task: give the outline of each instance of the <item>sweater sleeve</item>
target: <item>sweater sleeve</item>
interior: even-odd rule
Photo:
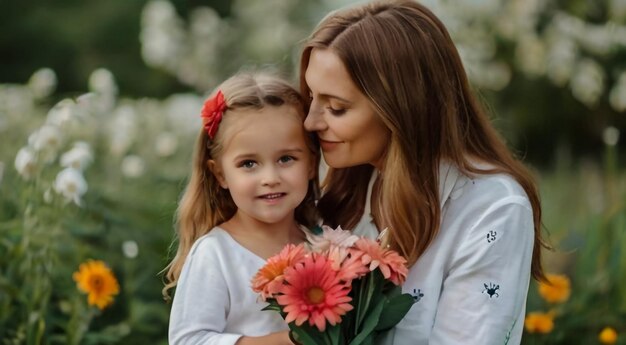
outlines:
[[[485,345],[520,344],[523,327],[526,298],[529,282],[534,236],[532,211],[526,198],[519,196],[512,196],[487,207],[485,211],[473,218],[473,224],[466,224],[469,230],[458,245],[458,249],[450,262],[450,268],[444,278],[439,302],[429,344],[434,345],[444,344]]]
[[[218,256],[210,238],[206,238],[192,250],[187,258],[177,284],[170,316],[169,333],[169,343],[173,345],[194,345],[198,344],[209,345],[234,345],[242,335],[223,333],[230,307],[230,297],[228,288]]]

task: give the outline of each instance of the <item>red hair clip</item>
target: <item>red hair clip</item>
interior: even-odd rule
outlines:
[[[223,113],[226,109],[226,104],[223,93],[219,89],[217,94],[213,97],[206,100],[201,111],[201,117],[203,122],[203,126],[208,135],[211,140],[214,138],[217,131],[220,123],[222,119]]]

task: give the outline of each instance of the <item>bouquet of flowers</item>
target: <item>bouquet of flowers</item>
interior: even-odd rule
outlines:
[[[376,338],[396,325],[406,314],[415,301],[410,294],[402,294],[400,285],[404,282],[408,271],[405,259],[396,252],[383,246],[377,241],[356,236],[340,228],[333,229],[324,225],[320,235],[307,234],[308,244],[288,245],[279,253],[269,259],[252,280],[252,287],[268,305],[264,310],[278,311],[288,324],[294,341],[304,345],[355,345],[376,343]]]

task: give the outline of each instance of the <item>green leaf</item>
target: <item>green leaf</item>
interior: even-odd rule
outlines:
[[[281,309],[279,305],[275,305],[271,303],[265,307],[260,310],[265,311],[272,311],[281,312]]]
[[[341,329],[341,324],[336,324],[338,325],[328,327],[326,333],[326,334],[330,340],[332,345],[339,345],[343,344],[343,339]]]
[[[288,324],[288,325],[292,332],[295,340],[304,345],[332,345],[328,342],[328,338],[316,328],[312,327],[305,323],[300,326],[296,326],[294,321]]]
[[[376,303],[373,308],[370,312],[366,314],[363,324],[363,326],[359,333],[353,338],[349,345],[361,345],[365,343],[367,338],[369,337],[376,327],[378,323],[384,306],[387,302],[387,298],[383,295]]]
[[[380,269],[376,269],[364,277],[360,286],[360,290],[358,294],[357,309],[357,316],[356,320],[355,331],[362,329],[362,325],[366,316],[371,313],[373,309],[378,305],[370,303],[373,301],[378,301],[383,297],[382,288],[385,280]]]
[[[370,345],[375,344],[374,339],[374,333],[370,333],[370,334],[361,339],[360,338],[358,343],[354,343],[354,340],[349,344],[354,345]]]
[[[382,331],[390,329],[402,320],[402,319],[408,312],[415,302],[411,294],[404,294],[396,295],[387,300],[380,317],[380,321],[374,330],[378,331]],[[399,286],[397,290],[400,290]]]

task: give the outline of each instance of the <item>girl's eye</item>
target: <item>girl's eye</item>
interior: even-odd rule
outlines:
[[[239,167],[245,168],[248,169],[253,168],[256,164],[256,162],[252,160],[246,160],[239,163]]]
[[[287,163],[296,159],[292,156],[283,156],[279,158],[279,162],[282,163]]]
[[[332,107],[327,107],[327,108],[330,113],[335,116],[339,116],[345,114],[346,110],[347,109],[336,109]]]

